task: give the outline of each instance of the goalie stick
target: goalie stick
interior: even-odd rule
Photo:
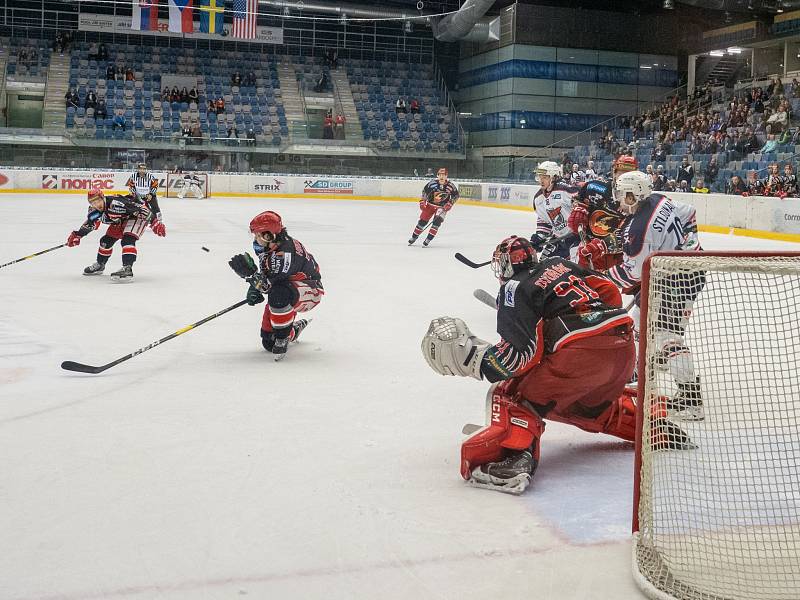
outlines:
[[[128,360],[201,325],[243,305],[247,304],[247,300],[245,299],[201,320],[176,331],[169,335],[164,337],[133,352],[102,366],[92,366],[71,361],[65,361],[61,363],[61,368],[66,370],[92,374],[97,374]]]
[[[0,265],[0,269],[1,268],[35,257],[61,248],[66,246],[66,243],[63,243],[56,246],[43,250],[13,261]]]

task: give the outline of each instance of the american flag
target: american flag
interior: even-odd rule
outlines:
[[[256,17],[258,4],[258,0],[234,0],[233,5],[233,14],[232,37],[244,39],[254,39],[256,36]]]

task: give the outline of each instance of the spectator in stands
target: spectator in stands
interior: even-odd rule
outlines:
[[[673,192],[677,191],[677,187],[676,180],[674,179],[669,179],[665,187],[664,191],[667,192]]]
[[[197,91],[195,87],[193,87],[188,93],[188,98],[190,103],[193,103],[198,104],[199,96]]]
[[[727,194],[734,195],[744,195],[747,191],[747,186],[741,179],[738,175],[733,175],[730,180],[725,190]]]
[[[114,64],[109,64],[106,69],[106,80],[110,80],[111,81],[115,80],[116,76],[116,70]]]
[[[63,34],[58,30],[55,35],[54,41],[51,49],[55,52],[59,52],[59,54],[63,54],[64,49]]]
[[[257,80],[255,72],[251,70],[247,74],[244,79],[244,85],[250,87],[255,87],[257,83]]]
[[[135,76],[134,72],[131,68],[127,68],[125,72],[125,80],[128,81],[135,81]]]
[[[217,114],[217,110],[215,101],[211,100],[209,100],[207,109],[207,113],[210,113]]]
[[[794,174],[792,165],[787,163],[784,167],[783,188],[784,195],[788,197],[797,197],[800,190],[798,188],[798,180],[796,175]]]
[[[170,102],[171,95],[170,91],[168,87],[165,87],[162,91],[162,93],[161,98],[162,102]]]
[[[98,44],[96,42],[92,42],[89,47],[88,52],[88,60],[97,60],[99,56]]]
[[[180,102],[180,93],[177,87],[178,86],[173,86],[173,87],[170,93],[170,102],[174,102],[175,103]]]
[[[709,162],[706,166],[704,170],[704,180],[712,187],[717,178],[719,173],[719,169],[716,156],[712,156],[711,160]]]
[[[65,95],[65,103],[67,108],[78,108],[79,101],[79,97],[74,88],[70,88]]]
[[[335,139],[341,140],[345,140],[345,117],[341,114],[337,114],[335,121]]]
[[[125,132],[127,124],[125,119],[124,114],[116,114],[112,121],[112,129],[115,130],[120,127]]]
[[[85,109],[95,109],[97,104],[97,97],[94,91],[88,91],[84,104]]]
[[[256,145],[257,140],[255,132],[253,128],[252,127],[247,130],[247,142],[248,146],[255,147]]]
[[[321,75],[314,88],[315,93],[322,93],[328,90],[328,72],[324,69]]]
[[[688,157],[684,156],[682,160],[682,164],[677,171],[676,180],[680,186],[681,182],[686,182],[686,187],[689,188],[691,186],[692,180],[694,177],[694,167],[689,162]]]
[[[98,49],[98,60],[99,60],[103,61],[108,60],[108,52],[107,48],[105,44],[101,42]]]
[[[198,121],[194,121],[191,133],[192,143],[196,145],[202,145],[202,131]]]
[[[333,119],[329,110],[324,120],[323,125],[323,139],[334,139],[333,124]]]
[[[653,191],[665,191],[667,184],[667,179],[664,173],[664,165],[658,165],[653,179]]]
[[[762,182],[758,180],[756,171],[752,170],[748,172],[746,184],[747,188],[747,194],[752,196],[755,195],[762,195],[763,189]]]
[[[688,181],[684,180],[681,180],[678,182],[678,186],[676,191],[686,193],[690,193],[692,190]]]
[[[228,132],[228,145],[239,145],[238,135],[238,131],[234,123],[229,129]]]
[[[587,163],[587,168],[585,169],[585,173],[586,181],[596,180],[598,176],[594,168],[594,161],[590,159]]]
[[[658,143],[654,148],[651,154],[651,160],[655,163],[661,163],[666,162],[667,157],[666,153],[663,148],[662,144]]]
[[[183,139],[186,143],[191,144],[191,130],[188,123],[187,123],[182,127],[181,134],[181,135]]]
[[[240,74],[238,70],[233,73],[233,74],[231,78],[231,82],[232,86],[236,86],[237,87],[241,86],[242,80],[241,74]]]
[[[106,103],[104,98],[100,98],[97,104],[95,111],[95,119],[103,119],[107,118],[107,108]]]
[[[763,195],[768,196],[773,196],[780,192],[782,188],[782,177],[779,171],[779,167],[777,163],[771,163],[768,167],[767,174],[764,180],[760,182],[763,190]]]
[[[432,168],[433,167],[428,166],[426,171],[424,177],[429,178],[433,178],[436,176]]]
[[[410,104],[409,102],[410,113],[413,114],[417,114],[420,112],[420,108],[419,103],[417,99],[411,99]]]
[[[180,102],[183,103],[188,103],[189,101],[189,92],[186,86],[184,86],[181,91],[180,94]]]
[[[407,109],[405,101],[401,96],[396,102],[396,114],[405,114],[407,113]]]
[[[225,111],[225,103],[224,98],[220,97],[216,100],[215,106],[216,104],[216,111],[218,115],[224,113]]]
[[[336,69],[338,66],[338,52],[332,48],[327,48],[325,55],[325,65],[331,68]]]
[[[767,123],[772,125],[772,133],[778,134],[784,131],[788,125],[788,102],[784,100],[779,105],[776,111],[767,118]]]
[[[561,161],[562,170],[562,174],[566,175],[571,172],[571,166],[573,163],[568,153],[563,153]]]
[[[697,181],[695,186],[690,189],[694,193],[702,193],[706,194],[710,192],[709,188],[705,184],[703,177],[698,177]]]

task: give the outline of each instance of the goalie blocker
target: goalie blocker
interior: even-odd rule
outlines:
[[[538,464],[545,419],[570,424],[589,432],[602,432],[632,442],[635,438],[635,392],[625,388],[635,366],[635,349],[631,319],[622,307],[620,292],[608,279],[561,258],[551,258],[539,263],[529,239],[513,236],[497,245],[491,264],[502,285],[498,297],[497,331],[501,340],[493,345],[473,335],[462,320],[449,317],[434,318],[422,342],[423,357],[437,374],[486,379],[494,384],[487,395],[487,425],[462,443],[460,467],[462,477],[475,486],[518,494],[527,488]],[[672,441],[664,447],[691,448],[689,438],[665,419],[665,411],[654,411],[652,419]],[[588,374],[584,365],[592,365]]]

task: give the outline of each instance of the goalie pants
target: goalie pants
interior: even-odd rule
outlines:
[[[119,240],[121,240],[122,250],[122,264],[126,266],[131,266],[136,261],[137,255],[136,243],[143,233],[147,225],[148,219],[140,217],[126,219],[123,223],[110,225],[99,242],[99,246],[96,261],[103,266],[107,263],[113,252],[113,245]]]
[[[316,284],[302,281],[281,281],[272,285],[267,295],[267,301],[262,318],[261,329],[262,344],[270,351],[275,339],[291,338],[293,330],[292,325],[297,313],[307,312],[313,309],[321,300],[325,290]]]
[[[573,425],[590,432],[601,432],[634,442],[636,416],[633,398],[635,392],[626,392],[625,387],[635,367],[635,342],[630,326],[623,326],[605,333],[573,341],[552,354],[546,354],[540,363],[521,376],[492,385],[487,399],[488,425],[466,440],[461,447],[461,474],[467,480],[473,468],[502,459],[507,450],[517,451],[531,448],[534,458],[538,464],[540,448],[539,440],[545,429],[544,419]]]

